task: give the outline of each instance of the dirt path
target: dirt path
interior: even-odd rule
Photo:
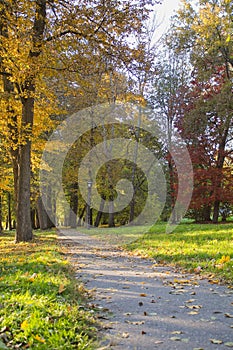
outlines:
[[[154,261],[132,256],[122,250],[117,249],[85,235],[79,234],[75,242],[70,240],[75,231],[62,229],[60,237],[62,243],[68,246],[71,261],[77,269],[77,278],[81,279],[89,290],[94,289],[94,297],[93,304],[99,308],[104,327],[102,349],[124,350],[129,349],[145,350],[160,349],[164,350],[225,349],[233,348],[233,289],[210,283],[197,275],[183,274],[171,267],[157,266]]]

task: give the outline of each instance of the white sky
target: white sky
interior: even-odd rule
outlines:
[[[156,17],[158,22],[161,23],[159,27],[156,31],[157,33],[156,38],[158,38],[164,33],[165,33],[169,26],[171,16],[174,15],[175,11],[179,8],[179,4],[182,2],[179,0],[163,0],[163,3],[160,5],[156,5],[156,9],[155,7],[156,13]]]

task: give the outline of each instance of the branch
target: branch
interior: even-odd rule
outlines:
[[[80,36],[84,36],[83,34],[77,31],[73,30],[67,30],[63,31],[55,35],[52,35],[46,39],[45,38],[45,42],[49,42],[60,38],[68,34],[71,34]]]
[[[0,75],[7,76],[12,76],[12,74],[11,73],[3,72],[5,71],[0,71]]]

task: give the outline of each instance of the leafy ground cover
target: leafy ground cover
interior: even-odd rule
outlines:
[[[181,223],[172,234],[164,234],[166,223],[156,223],[147,233],[135,241],[125,246],[129,250],[134,254],[140,255],[153,258],[160,264],[167,263],[180,266],[191,272],[207,274],[217,283],[221,280],[232,284],[233,280],[233,223],[219,224],[218,225],[208,224]]]
[[[23,349],[67,349],[93,349],[96,332],[96,324],[92,313],[86,306],[86,296],[84,286],[75,280],[74,274],[68,262],[62,255],[61,249],[57,244],[55,232],[49,232],[37,233],[33,243],[14,244],[14,234],[8,232],[0,235],[0,345],[0,349],[16,348]]]

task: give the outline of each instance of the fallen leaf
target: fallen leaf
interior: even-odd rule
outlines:
[[[164,342],[162,341],[155,341],[154,344],[157,345],[162,344]]]
[[[171,337],[170,340],[175,341],[181,341],[181,338],[179,337]]]
[[[28,280],[31,282],[33,282],[37,276],[37,273],[33,273],[29,278]]]
[[[180,331],[172,331],[171,334],[182,334],[184,332]]]
[[[221,344],[224,342],[222,340],[214,339],[210,339],[211,343],[216,344]]]
[[[201,272],[202,268],[203,267],[199,266],[195,268],[194,271],[195,273],[199,274]]]
[[[129,337],[129,333],[125,332],[123,333],[122,334],[122,338],[128,338]]]
[[[233,315],[229,314],[230,313],[225,313],[225,317],[229,318],[233,318]]]
[[[136,325],[140,325],[145,324],[145,321],[130,321],[126,320],[125,322],[129,324]]]
[[[65,284],[60,284],[58,292],[59,294],[63,293],[66,289],[64,285]]]
[[[192,311],[187,314],[191,315],[197,315],[199,313],[196,311]]]
[[[144,335],[146,334],[146,332],[142,330],[141,334]]]
[[[28,324],[27,320],[24,320],[21,324],[21,328],[22,330],[26,330],[28,326]]]
[[[224,343],[225,346],[229,347],[233,347],[233,342],[228,342]]]
[[[146,297],[148,295],[144,293],[141,293],[140,296],[142,297]]]
[[[199,309],[203,307],[200,305],[186,305],[187,308],[192,309]]]
[[[185,302],[186,303],[192,303],[197,300],[195,299],[190,299]]]
[[[42,338],[37,334],[34,338],[38,341],[42,343],[45,343],[45,339]]]
[[[188,284],[192,281],[189,280],[181,279],[182,280],[176,279],[174,279],[174,283],[183,284]]]

